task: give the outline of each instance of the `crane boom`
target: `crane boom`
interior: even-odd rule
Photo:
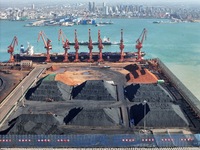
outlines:
[[[138,42],[143,43],[144,39],[146,39],[147,34],[147,30],[144,28],[141,34],[137,40],[136,39],[137,44]],[[142,37],[142,39],[140,38]],[[141,42],[140,40],[141,39]]]
[[[99,53],[99,57],[98,62],[103,62],[104,61],[102,56],[102,52],[103,46],[101,37],[100,32],[100,30],[98,30],[98,41],[99,45],[98,43]]]
[[[69,44],[69,42],[67,38],[66,37],[66,36],[60,28],[59,33],[58,40],[59,42],[61,38],[62,40],[63,48],[66,49],[70,49]]]
[[[80,61],[79,58],[78,54],[79,46],[77,36],[77,30],[75,29],[74,35],[75,33],[75,38],[74,39],[75,43],[74,47],[76,52],[75,53],[75,58],[74,62],[79,62]]]
[[[93,49],[92,40],[90,32],[91,30],[89,28],[89,38],[88,47],[89,49]]]
[[[144,39],[146,39],[147,32],[148,31],[144,28],[140,36],[139,37],[136,41],[137,45],[136,43],[136,49],[138,50],[138,54],[137,61],[141,61],[142,59],[141,54],[141,50]]]
[[[14,58],[13,54],[15,46],[16,45],[18,45],[18,40],[16,36],[15,35],[11,43],[8,47],[8,53],[10,53],[10,57],[9,62],[14,62]]]
[[[46,37],[48,39],[44,32],[42,31],[40,31],[38,35],[37,43],[38,42],[39,42],[41,36],[45,46],[46,48],[47,44],[47,43],[45,39]]]
[[[123,62],[124,60],[124,50],[123,52],[125,45],[124,47],[123,40],[123,29],[121,29],[121,34],[120,47],[120,52],[121,50],[120,55],[120,60],[118,61]]]
[[[68,57],[68,49],[70,49],[69,44],[69,42],[65,35],[62,31],[60,28],[59,32],[58,39],[59,42],[61,38],[62,40],[62,42],[65,53],[64,54],[64,58],[63,62],[69,62]]]
[[[89,54],[89,58],[88,62],[93,62],[94,60],[92,58],[92,48],[93,50],[92,40],[90,30],[91,32],[90,28],[88,34],[89,32],[89,40],[88,44]]]
[[[44,47],[47,51],[47,57],[46,62],[51,62],[50,55],[49,51],[52,49],[51,40],[48,38],[47,38],[46,34],[42,31],[40,31],[38,35],[38,39],[37,42],[39,42],[41,36],[43,41],[45,47]]]
[[[62,44],[64,45],[66,37],[62,30],[60,28],[59,33],[58,40],[59,42],[61,38],[62,40]]]

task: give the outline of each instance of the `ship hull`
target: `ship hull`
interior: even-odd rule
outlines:
[[[46,56],[44,55],[24,55],[16,54],[14,55],[15,61],[28,60],[32,60],[34,62],[45,62],[46,58]],[[121,57],[120,53],[116,53],[106,52],[104,53],[102,53],[103,60],[106,61],[115,62],[119,61]],[[63,62],[64,60],[64,55],[60,54],[51,54],[50,57],[51,61],[54,62]],[[89,59],[89,54],[87,53],[82,52],[80,53],[79,54],[79,60],[82,62],[87,62]],[[137,57],[136,53],[132,53],[130,52],[128,53],[124,53],[124,58],[125,62],[127,60],[135,59]],[[69,61],[72,62],[75,60],[75,53],[69,53],[68,56]],[[92,58],[94,61],[98,61],[99,57],[99,55],[98,53],[94,53],[92,56]]]
[[[102,43],[104,46],[107,45],[119,45],[119,43],[106,42],[102,42]],[[82,45],[88,46],[89,43],[87,42],[80,42],[77,44]],[[96,42],[93,42],[92,45],[98,45],[100,43]],[[75,45],[75,43],[73,42],[69,42],[69,45]]]

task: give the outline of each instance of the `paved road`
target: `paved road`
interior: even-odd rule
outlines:
[[[29,75],[24,78],[19,84],[4,100],[0,105],[0,127],[1,127],[8,116],[9,116],[16,106],[17,102],[21,99],[23,94],[40,75],[44,70],[45,68],[45,66],[38,67],[34,68],[29,74]]]
[[[110,72],[110,75],[115,84],[117,84],[118,100],[120,103],[121,101],[121,107],[120,105],[122,113],[123,124],[125,128],[129,128],[130,127],[129,124],[129,120],[128,116],[129,116],[127,108],[128,108],[128,103],[125,98],[124,95],[124,88],[126,81],[126,80],[123,74],[120,73],[112,70],[113,69],[109,69],[105,68],[106,69],[101,69],[101,72],[105,73],[107,76]]]

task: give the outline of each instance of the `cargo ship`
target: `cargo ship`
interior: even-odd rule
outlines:
[[[20,52],[19,54],[15,54],[14,57],[15,61],[27,60],[31,60],[34,62],[45,62],[46,58],[46,53],[34,53],[34,47],[28,43],[28,46],[26,50],[24,49],[23,45],[21,45]],[[103,52],[102,55],[103,60],[106,61],[115,62],[119,61],[121,56],[120,52]],[[64,58],[65,60],[64,54],[60,53],[53,53],[49,55],[52,62],[63,62]],[[134,60],[137,56],[137,52],[124,52],[124,60]],[[89,52],[80,52],[79,55],[79,60],[82,62],[86,62],[89,58]],[[68,58],[70,62],[73,62],[75,59],[75,52],[69,52],[68,54]],[[98,61],[99,57],[99,52],[92,52],[92,58],[94,61]],[[145,56],[145,52],[142,52],[141,55],[142,57]]]
[[[110,45],[120,45],[120,43],[118,42],[111,42],[109,38],[104,37],[102,41],[102,43],[104,46],[107,45],[105,46]],[[77,43],[80,45],[84,45],[88,46],[89,42],[87,41],[82,41]],[[92,45],[97,45],[100,43],[97,41],[93,42],[92,41]],[[75,45],[75,42],[69,42],[69,45]]]

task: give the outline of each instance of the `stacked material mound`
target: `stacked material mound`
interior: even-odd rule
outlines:
[[[51,71],[55,71],[59,69],[59,67],[54,65],[53,65],[50,67]]]
[[[53,115],[49,114],[22,114],[15,120],[14,125],[8,133],[8,134],[25,135],[38,135],[45,134],[43,135],[56,134],[62,134],[62,132],[58,127],[59,123]]]
[[[30,89],[29,90],[26,95],[26,97],[28,100],[41,101],[60,101],[69,100],[71,96],[71,93],[72,87],[64,84],[64,83],[58,81],[54,81],[54,77],[52,76],[47,76],[38,82],[36,86]]]
[[[168,95],[170,94],[159,86],[160,85],[154,84],[132,84],[127,86],[126,86],[124,90],[125,90],[125,95],[128,99],[130,101],[139,102],[143,102],[145,100],[149,102],[170,102],[174,100]]]
[[[82,80],[81,74],[79,77],[75,78],[73,77],[73,73],[71,72],[69,72],[65,71],[67,72],[57,74],[55,77],[55,81],[60,81],[68,85],[72,86],[80,84],[86,81],[83,79]]]
[[[133,125],[139,126],[143,126],[144,124],[144,114],[147,114],[145,115],[146,125],[148,127],[188,127],[189,124],[182,111],[179,106],[172,103],[173,99],[173,98],[169,96],[169,93],[156,84],[132,84],[126,87],[125,88],[125,96],[130,100],[128,101],[134,102],[134,104],[130,109],[130,123],[131,121]],[[144,102],[145,101],[147,102],[146,106]]]
[[[124,69],[129,70],[127,71],[131,72],[126,75],[127,82],[136,83],[157,83],[157,79],[158,80],[156,76],[149,71],[148,69],[144,69],[140,68],[135,64],[130,64],[132,65],[125,66]]]
[[[140,103],[141,104],[136,104],[131,107],[130,111],[130,115],[131,123],[132,121],[135,126],[144,126],[144,119],[147,127],[163,128],[178,127],[188,127],[189,125],[189,123],[185,117],[179,106],[171,103],[147,103],[146,106],[144,104]],[[145,112],[144,110],[146,107],[146,113]],[[146,114],[145,118],[144,117],[144,114]]]
[[[4,83],[3,85],[3,79],[0,78],[0,92],[3,88]]]
[[[109,83],[105,81],[101,80],[89,80],[77,86],[72,90],[73,99],[78,100],[87,100],[104,101],[116,101],[117,99],[117,97],[116,86]]]
[[[112,126],[119,125],[121,118],[120,120],[120,116],[119,109],[115,108],[94,109],[78,108],[74,108],[70,110],[68,114],[64,119],[64,122],[68,125],[86,126],[95,126],[93,127],[101,126],[108,127]]]

